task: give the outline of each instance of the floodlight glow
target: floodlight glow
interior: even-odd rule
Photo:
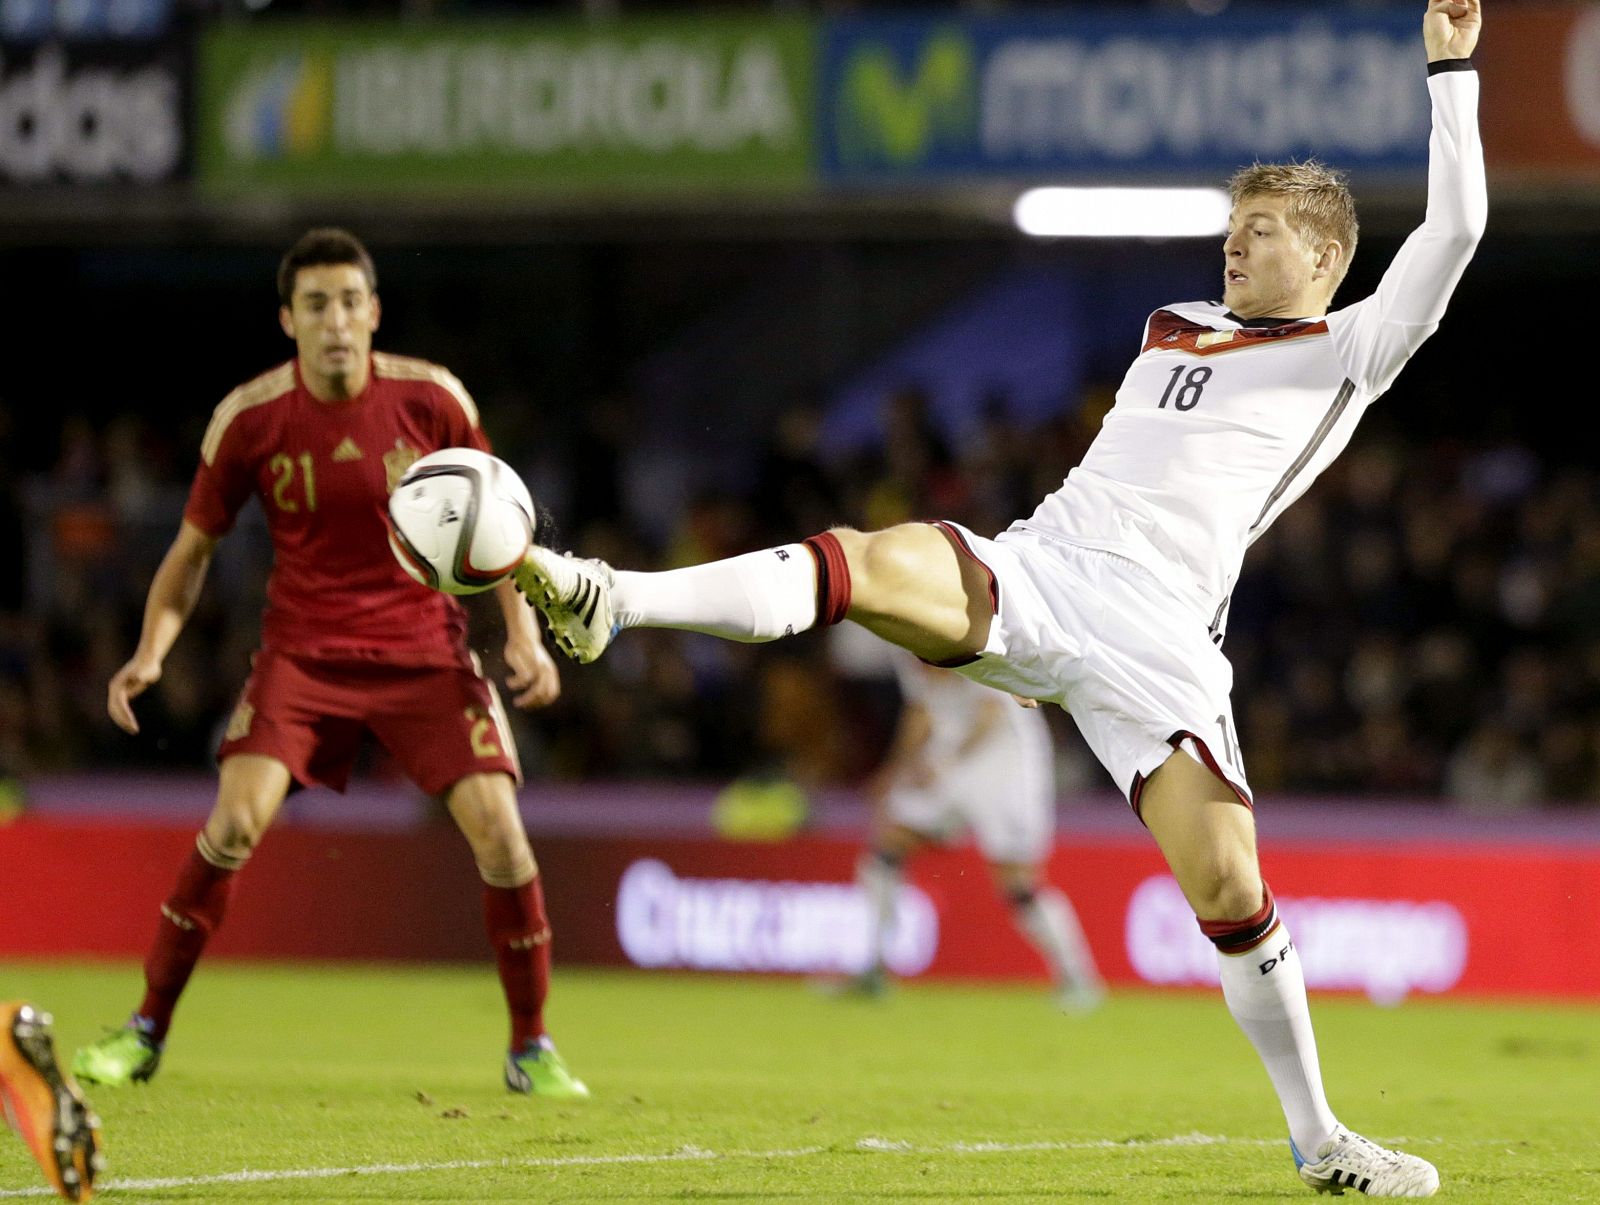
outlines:
[[[1225,233],[1231,204],[1227,193],[1217,188],[1092,188],[1042,187],[1023,192],[1014,205],[1014,221],[1025,234],[1041,237],[1209,237]]]

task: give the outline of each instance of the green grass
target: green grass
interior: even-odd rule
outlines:
[[[416,1201],[1023,1202],[1027,1201],[1312,1200],[1295,1176],[1266,1077],[1218,998],[1205,994],[1124,993],[1089,1018],[1062,1017],[1036,989],[905,986],[882,1003],[825,1000],[799,982],[563,971],[548,1016],[569,1062],[596,1093],[590,1103],[559,1105],[507,1095],[498,1082],[503,1023],[497,983],[489,969],[211,965],[203,967],[184,1002],[162,1071],[149,1086],[91,1093],[106,1126],[108,1202]],[[1600,1009],[1416,1002],[1394,1011],[1335,997],[1315,1001],[1327,1083],[1342,1120],[1375,1138],[1396,1141],[1440,1165],[1446,1198],[1501,1204],[1600,1201]],[[55,1011],[62,1057],[123,1014],[139,993],[137,966],[21,965],[0,968],[0,997],[28,997]],[[40,1183],[20,1143],[0,1141],[0,1199]],[[320,1179],[205,1180],[233,1172],[366,1168]]]

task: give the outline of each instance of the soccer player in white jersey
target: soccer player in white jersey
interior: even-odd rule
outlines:
[[[1429,0],[1422,24],[1432,109],[1426,214],[1367,299],[1333,310],[1330,305],[1357,242],[1353,203],[1339,179],[1315,164],[1249,168],[1235,177],[1221,302],[1175,305],[1154,313],[1110,414],[1083,462],[1034,513],[991,541],[949,523],[908,524],[870,533],[836,529],[792,545],[662,574],[625,573],[537,548],[518,572],[519,587],[546,613],[559,645],[584,662],[598,656],[617,629],[635,626],[683,627],[746,641],[766,640],[848,618],[925,659],[1007,692],[1065,706],[1155,839],[1207,936],[1218,946],[1224,1000],[1264,1062],[1285,1114],[1300,1178],[1319,1191],[1426,1197],[1438,1189],[1437,1171],[1421,1158],[1385,1149],[1343,1127],[1325,1099],[1300,963],[1259,870],[1249,788],[1230,716],[1231,668],[1220,647],[1229,597],[1246,549],[1346,445],[1359,418],[1436,327],[1482,232],[1488,204],[1476,117],[1478,81],[1469,58],[1481,29],[1480,0]]]
[[[893,665],[902,695],[901,712],[889,753],[868,784],[876,806],[872,844],[858,863],[858,880],[871,905],[870,962],[850,986],[874,995],[888,983],[884,955],[906,862],[922,849],[970,830],[1019,929],[1045,960],[1064,1011],[1086,1012],[1098,1004],[1105,992],[1076,913],[1068,897],[1046,880],[1044,869],[1053,840],[1055,796],[1054,749],[1042,712],[1017,707],[1004,695],[944,669],[925,665],[907,654],[895,654]]]

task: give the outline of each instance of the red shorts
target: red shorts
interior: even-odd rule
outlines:
[[[436,796],[470,774],[501,771],[521,782],[520,768],[503,709],[493,685],[475,668],[424,668],[327,662],[300,658],[265,648],[257,654],[217,755],[220,761],[241,753],[266,755],[285,763],[296,781],[344,790],[364,733],[370,730],[422,790]]]

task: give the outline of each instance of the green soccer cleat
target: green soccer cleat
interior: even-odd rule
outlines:
[[[101,1039],[79,1050],[74,1058],[73,1073],[80,1080],[106,1086],[123,1086],[131,1083],[148,1081],[155,1073],[160,1063],[162,1047],[137,1028],[128,1026],[109,1033]]]
[[[513,1092],[555,1099],[587,1099],[591,1093],[582,1081],[574,1077],[548,1037],[529,1041],[520,1052],[514,1051],[507,1054],[504,1069],[505,1084]]]

